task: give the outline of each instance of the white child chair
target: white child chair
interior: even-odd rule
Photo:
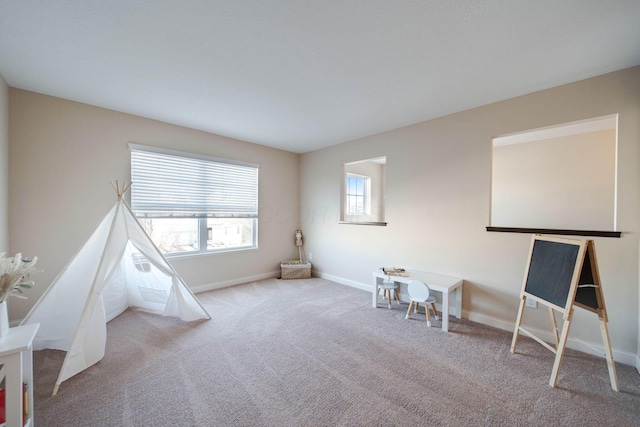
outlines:
[[[409,315],[414,311],[416,311],[420,303],[424,304],[427,324],[430,328],[431,324],[431,319],[429,309],[429,305],[431,305],[436,320],[438,320],[438,313],[435,305],[436,299],[434,296],[430,295],[430,291],[428,287],[425,283],[415,280],[413,280],[408,283],[407,291],[410,298],[410,304],[405,319],[409,319]]]
[[[391,293],[393,292],[396,300],[399,304],[400,301],[398,293],[398,284],[392,281],[385,280],[380,284],[378,286],[379,289],[384,291],[383,293],[384,297],[386,297],[388,301],[388,308],[391,309]]]

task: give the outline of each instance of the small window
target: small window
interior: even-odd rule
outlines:
[[[190,254],[253,248],[257,247],[258,189],[258,166],[168,150],[130,144],[131,154],[131,206],[140,223],[163,254]]]
[[[386,225],[385,218],[386,178],[386,156],[343,164],[343,169],[341,189],[341,202],[340,223],[371,225]]]
[[[347,173],[346,182],[346,215],[368,215],[371,210],[371,206],[370,201],[371,197],[370,193],[371,187],[371,178],[367,176],[358,175]]]

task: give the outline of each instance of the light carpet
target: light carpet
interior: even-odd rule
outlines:
[[[373,310],[369,293],[314,277],[301,280],[265,280],[197,294],[214,319],[192,323],[130,310],[109,323],[106,356],[97,364],[63,383],[57,396],[50,396],[65,353],[51,350],[34,352],[35,421],[37,426],[388,426],[398,425],[469,426],[561,425],[566,426],[640,426],[640,377],[634,367],[616,364],[621,392],[611,390],[605,359],[567,349],[556,389],[548,386],[554,354],[529,338],[521,337],[516,355],[509,352],[512,333],[451,317],[449,334],[442,331],[438,320],[427,328],[423,313],[405,321],[406,304]]]

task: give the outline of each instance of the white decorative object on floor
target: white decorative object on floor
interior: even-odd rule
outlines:
[[[431,295],[428,287],[425,283],[415,280],[408,283],[407,289],[410,299],[410,304],[405,319],[408,319],[412,311],[416,311],[420,303],[424,304],[426,317],[428,326],[431,327],[431,321],[429,309],[429,305],[433,310],[435,318],[438,321],[438,313],[435,305],[436,299],[435,297]]]
[[[67,351],[54,391],[55,395],[62,382],[101,360],[105,354],[106,336],[106,323],[120,314],[129,307],[135,307],[154,314],[177,317],[185,321],[191,321],[211,318],[207,312],[145,232],[122,197],[130,187],[125,185],[120,187],[116,180],[117,201],[90,238],[50,286],[23,320],[22,324],[40,323],[41,327],[34,341],[33,349],[55,349]]]

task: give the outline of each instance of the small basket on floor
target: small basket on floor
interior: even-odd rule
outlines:
[[[281,279],[306,279],[311,277],[311,263],[306,261],[306,263],[298,261],[287,261],[281,263]]]

